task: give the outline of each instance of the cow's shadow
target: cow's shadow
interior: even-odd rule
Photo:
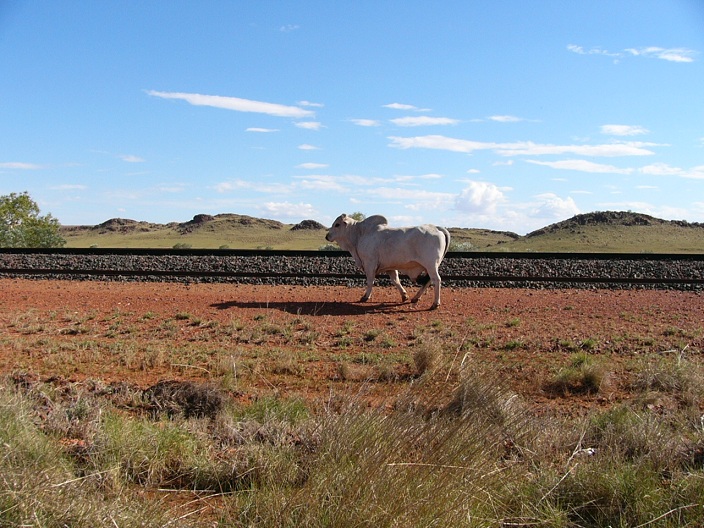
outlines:
[[[234,300],[211,304],[210,306],[219,310],[226,310],[231,308],[250,309],[260,310],[265,309],[277,310],[298,315],[327,316],[347,316],[380,313],[402,313],[422,311],[416,308],[417,305],[409,303],[391,302],[376,303],[370,302],[363,303],[359,302],[299,302],[239,301]]]

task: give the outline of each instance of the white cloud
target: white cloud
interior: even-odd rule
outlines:
[[[320,150],[320,147],[308,144],[302,144],[297,147],[297,148],[301,150],[309,151],[316,150]]]
[[[367,127],[371,127],[380,126],[380,121],[372,119],[350,119],[351,122],[359,126]]]
[[[325,168],[329,166],[328,164],[309,162],[305,163],[303,163],[296,166],[296,168],[309,169],[314,169]]]
[[[393,103],[389,104],[383,105],[383,107],[392,109],[401,110],[408,110],[412,111],[425,112],[430,111],[430,109],[425,109],[419,108],[413,105],[398,103]]]
[[[419,148],[445,150],[457,152],[470,153],[479,150],[492,150],[501,156],[512,156],[521,155],[532,156],[570,154],[595,157],[640,156],[654,154],[652,150],[647,150],[644,146],[654,146],[654,144],[644,143],[615,143],[596,145],[561,145],[537,144],[530,141],[510,143],[491,143],[453,138],[440,135],[425,135],[427,136],[406,137],[390,136],[391,147],[402,149]]]
[[[309,191],[335,192],[346,193],[349,189],[340,182],[336,177],[325,175],[320,176],[316,175],[312,175],[300,180],[297,186],[304,190]]]
[[[451,193],[429,191],[422,189],[411,189],[399,187],[373,187],[366,193],[372,196],[394,202],[408,202],[405,207],[412,210],[443,209],[450,206],[455,196]]]
[[[408,117],[393,119],[390,121],[394,124],[398,126],[408,127],[421,126],[446,125],[453,125],[459,123],[459,120],[450,118],[423,116],[416,117]]]
[[[295,123],[295,126],[299,128],[310,130],[319,130],[323,127],[322,123],[315,121],[307,121],[303,122],[299,122]]]
[[[325,105],[321,103],[316,103],[304,100],[297,103],[301,106],[312,107],[322,108]]]
[[[466,172],[469,174],[477,174],[481,172],[480,170],[476,169],[468,169]]]
[[[568,50],[578,54],[585,55],[603,55],[613,57],[618,57],[622,55],[618,53],[614,53],[604,50],[599,47],[595,47],[588,50],[585,49],[581,46],[571,44],[567,46]]]
[[[292,186],[287,184],[272,182],[252,182],[243,180],[236,180],[218,183],[213,188],[219,193],[228,193],[244,189],[262,193],[275,194],[288,194],[292,191]]]
[[[232,97],[208,95],[190,93],[170,92],[165,92],[150,90],[146,93],[151,96],[167,99],[172,99],[183,100],[195,106],[206,106],[242,112],[246,112],[261,113],[269,115],[281,117],[300,118],[313,116],[314,112],[297,107]]]
[[[644,174],[658,176],[676,176],[689,179],[704,179],[704,165],[696,166],[689,169],[685,169],[677,167],[673,167],[664,163],[656,163],[639,168],[639,172]]]
[[[536,196],[539,205],[532,211],[531,216],[538,218],[555,219],[563,219],[573,217],[581,212],[574,201],[571,197],[564,199],[552,193],[546,193]]]
[[[455,208],[461,211],[473,214],[491,214],[495,213],[498,206],[506,201],[506,199],[501,189],[494,184],[486,182],[476,181],[469,181],[467,187],[455,198]]]
[[[592,173],[629,174],[633,172],[633,168],[619,168],[612,165],[600,164],[584,160],[566,160],[551,162],[544,162],[533,160],[526,160],[528,163],[550,167],[554,169],[567,170],[571,170]]]
[[[119,155],[118,157],[124,161],[130,163],[139,163],[144,162],[146,161],[142,158],[138,156],[132,155]]]
[[[42,166],[35,164],[31,163],[17,162],[0,162],[0,169],[25,170],[38,170],[42,168]]]
[[[493,121],[505,123],[518,122],[525,120],[523,119],[515,116],[507,115],[493,115],[495,116],[490,116],[489,119]]]
[[[268,133],[279,132],[279,129],[262,128],[256,127],[251,127],[244,130],[247,132],[264,133]]]
[[[552,155],[571,154],[595,157],[610,157],[654,155],[653,151],[643,148],[645,146],[655,146],[654,144],[634,143],[615,143],[595,145],[564,145],[536,144],[531,141],[500,145],[496,150],[498,154],[507,156],[520,155]]]
[[[638,171],[644,174],[660,176],[665,175],[680,175],[684,172],[683,169],[677,167],[673,167],[665,163],[655,163],[642,167]]]
[[[258,208],[266,214],[272,215],[278,218],[291,219],[308,219],[317,215],[317,212],[312,204],[303,203],[277,202],[267,202]]]
[[[648,47],[644,48],[629,48],[624,51],[634,56],[640,56],[648,58],[655,58],[673,62],[683,62],[688,63],[694,61],[694,57],[697,53],[696,51],[685,48],[670,48]]]
[[[387,138],[391,140],[391,147],[402,149],[419,148],[444,150],[467,153],[471,153],[477,150],[488,150],[496,148],[500,145],[493,143],[489,143],[453,138],[440,135],[425,135],[427,136],[405,137],[391,136]]]
[[[601,133],[603,134],[617,136],[630,136],[637,135],[646,134],[650,132],[647,128],[641,126],[625,125],[620,125],[610,124],[601,126]]]
[[[581,46],[571,44],[566,47],[570,51],[582,55],[601,55],[619,59],[629,57],[635,57],[654,58],[673,62],[688,63],[693,62],[698,52],[694,50],[686,48],[666,48],[658,47],[628,48],[621,51],[613,52],[597,47],[586,49]]]
[[[284,32],[291,32],[300,29],[300,26],[296,24],[285,24],[287,25],[280,26],[279,31]]]

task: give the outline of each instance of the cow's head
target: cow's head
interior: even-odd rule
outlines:
[[[353,218],[345,214],[342,214],[334,221],[332,225],[329,229],[326,238],[327,241],[334,242],[345,236],[345,233],[348,227],[356,222]]]

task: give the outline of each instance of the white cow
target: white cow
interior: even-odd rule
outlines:
[[[441,280],[438,270],[450,244],[450,233],[444,228],[426,224],[421,226],[396,228],[389,227],[387,219],[380,215],[371,216],[359,222],[343,213],[336,219],[326,235],[326,240],[337,243],[342,249],[350,252],[356,263],[365,273],[367,281],[367,288],[360,302],[365,302],[370,299],[375,276],[381,273],[387,273],[402,296],[404,302],[409,298],[399,279],[399,271],[423,286],[410,302],[417,303],[431,281],[436,290],[432,310],[440,306],[440,294]]]

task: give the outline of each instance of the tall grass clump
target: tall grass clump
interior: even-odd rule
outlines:
[[[105,493],[101,486],[103,473],[84,473],[78,470],[62,445],[38,427],[32,400],[1,385],[0,390],[0,495],[0,526],[102,526],[115,525],[128,527],[164,525],[172,516],[132,494],[122,495]]]
[[[565,394],[595,393],[599,392],[606,377],[606,369],[587,352],[582,351],[576,353],[571,356],[569,365],[560,369],[549,384],[548,388],[553,392]]]

